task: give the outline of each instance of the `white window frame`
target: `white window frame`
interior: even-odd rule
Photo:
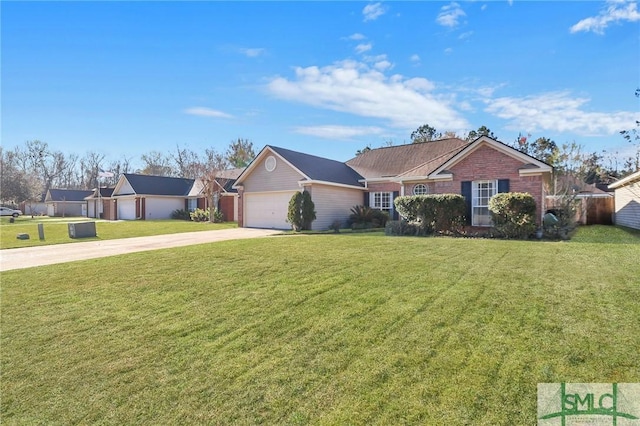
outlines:
[[[197,209],[198,204],[197,202],[198,200],[194,198],[188,198],[187,201],[187,210],[188,212],[192,212],[196,209]]]
[[[393,210],[393,192],[370,192],[370,207],[374,209],[390,212]]]
[[[498,193],[498,180],[479,180],[472,182],[472,226],[492,226],[489,210],[488,211],[490,197]]]
[[[415,184],[412,191],[413,195],[425,195],[429,194],[429,189],[427,185],[422,183]],[[417,192],[417,188],[421,188],[421,190]]]

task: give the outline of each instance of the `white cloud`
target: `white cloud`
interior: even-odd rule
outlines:
[[[380,71],[384,71],[392,68],[393,66],[393,64],[387,60],[383,60],[375,63],[374,64],[374,68]]]
[[[380,2],[376,3],[369,4],[364,7],[362,12],[364,17],[364,22],[375,20],[387,12]]]
[[[443,6],[441,9],[441,11],[436,20],[437,23],[443,26],[453,28],[459,26],[459,18],[466,16],[465,12],[464,12],[459,4],[453,1],[451,4]]]
[[[392,126],[403,129],[412,129],[427,121],[434,127],[456,130],[470,127],[465,120],[454,108],[455,99],[450,93],[442,94],[436,93],[436,85],[425,78],[407,78],[398,74],[389,76],[363,62],[345,61],[322,67],[313,66],[304,68],[300,67],[295,69],[295,77],[290,79],[282,77],[274,78],[266,87],[275,97],[329,110],[342,112],[358,116],[385,120]]]
[[[262,48],[242,48],[241,47],[240,52],[248,57],[257,57],[262,55],[266,53],[266,49]]]
[[[444,53],[447,55],[449,55],[453,53],[453,48],[446,48],[445,50],[444,48]]]
[[[184,111],[186,114],[206,117],[221,118],[233,118],[233,116],[224,112],[204,107],[193,107],[187,109]]]
[[[295,128],[294,132],[307,135],[331,139],[348,139],[359,136],[376,135],[385,132],[382,128],[374,126],[351,126],[329,125],[324,125],[320,126],[304,126]]]
[[[637,4],[635,1],[629,2],[625,0],[609,0],[606,9],[600,12],[599,16],[585,18],[574,25],[570,28],[570,32],[573,33],[584,31],[586,32],[591,31],[598,34],[604,34],[604,30],[612,23],[625,22],[623,21],[633,22],[640,21],[640,14],[637,9]]]
[[[372,49],[372,44],[370,43],[361,43],[356,46],[355,51],[359,54],[361,54],[368,51]]]
[[[360,33],[355,33],[345,38],[348,40],[358,41],[366,39],[366,38],[367,37]]]
[[[458,37],[458,39],[463,40],[464,40],[471,37],[474,33],[473,31],[466,31],[468,32],[461,33]]]
[[[416,63],[420,62],[420,56],[418,54],[414,54],[410,57],[410,61]]]
[[[522,130],[531,132],[544,130],[573,133],[583,136],[595,136],[612,135],[623,129],[633,127],[637,113],[621,111],[609,113],[603,112],[591,112],[586,107],[590,100],[588,98],[572,97],[568,91],[544,93],[539,95],[526,96],[522,98],[504,97],[485,101],[488,105],[485,111],[510,121],[509,128],[515,130]]]

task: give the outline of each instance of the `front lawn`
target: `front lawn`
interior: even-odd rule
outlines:
[[[536,423],[536,385],[541,382],[640,382],[640,235],[615,227],[585,227],[569,242],[510,241],[475,239],[384,237],[380,233],[285,236],[186,247],[2,273],[1,306],[2,424],[368,424],[451,424],[519,425]]]
[[[96,238],[73,239],[68,236],[68,222],[84,222],[94,220],[81,217],[75,218],[57,218],[21,216],[15,219],[15,223],[10,223],[8,218],[1,218],[0,223],[0,249],[67,243],[82,241],[103,240],[157,235],[219,229],[225,229],[238,226],[235,222],[218,223],[214,224],[206,222],[195,222],[179,220],[149,220],[127,221],[112,221],[96,220]],[[43,224],[45,240],[39,241],[38,224]],[[28,240],[17,239],[17,235],[24,233],[30,235]]]

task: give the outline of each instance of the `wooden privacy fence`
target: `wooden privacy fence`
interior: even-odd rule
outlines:
[[[603,196],[579,195],[576,198],[578,202],[575,219],[577,223],[588,225],[593,225],[598,224],[609,225],[613,224],[614,208],[614,197],[607,194]],[[555,208],[555,196],[547,196],[547,210]]]

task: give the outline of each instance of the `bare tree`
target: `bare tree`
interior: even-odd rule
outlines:
[[[219,177],[220,173],[228,168],[229,164],[226,157],[211,148],[206,150],[205,152],[207,160],[202,171],[200,178],[203,184],[203,193],[205,194],[206,206],[209,210],[209,218],[210,222],[214,222],[215,217],[214,213],[218,206],[220,195],[223,190]]]
[[[26,142],[27,158],[31,171],[37,175],[43,184],[43,193],[52,187],[61,183],[61,178],[66,171],[70,166],[65,157],[64,153],[50,150],[48,144],[37,140]]]
[[[169,157],[161,152],[157,151],[152,151],[141,156],[141,158],[145,166],[138,172],[142,174],[161,176],[174,176],[174,171],[171,165],[171,161]]]
[[[175,163],[178,176],[188,178],[195,179],[202,175],[203,171],[203,163],[200,157],[196,152],[177,146],[175,152],[171,156]]]
[[[83,173],[82,176],[82,185],[83,189],[91,189],[99,186],[99,181],[98,179],[100,171],[103,170],[104,166],[105,155],[92,151],[88,151],[80,162]]]
[[[41,185],[34,175],[21,170],[17,164],[17,158],[14,151],[7,151],[0,147],[0,202],[16,205],[23,201],[32,201],[40,196],[41,192]]]

